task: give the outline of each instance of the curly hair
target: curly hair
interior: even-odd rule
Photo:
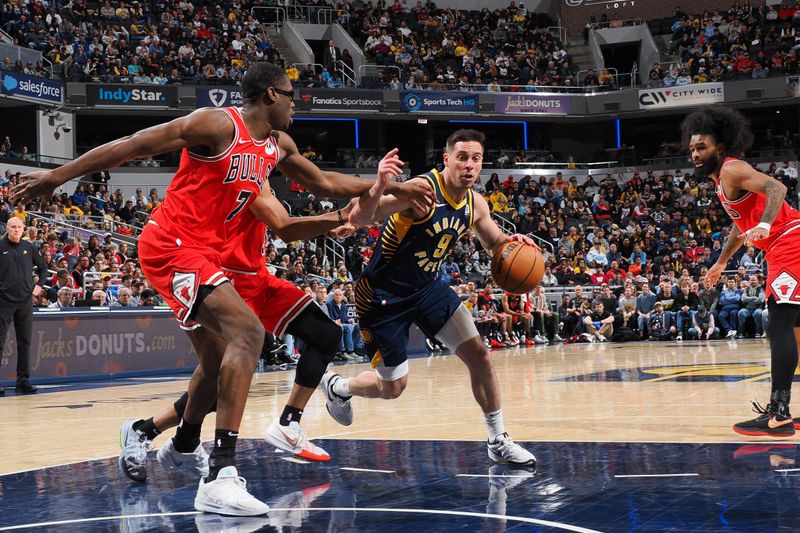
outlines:
[[[715,142],[723,146],[726,154],[730,156],[741,156],[752,146],[753,138],[748,119],[738,111],[727,106],[704,106],[690,113],[683,121],[681,125],[683,146],[688,146],[692,135],[708,135],[714,138]]]

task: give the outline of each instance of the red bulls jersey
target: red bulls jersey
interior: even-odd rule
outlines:
[[[226,239],[222,249],[221,262],[223,268],[234,271],[247,272],[257,272],[266,266],[266,225],[258,219],[248,208],[226,225]]]
[[[745,232],[759,224],[765,208],[766,195],[747,191],[743,196],[736,200],[728,200],[724,194],[721,179],[717,181],[716,192],[726,212],[734,222],[741,232]],[[800,222],[800,213],[784,201],[778,214],[773,223],[768,237],[754,242],[754,246],[767,251],[774,241],[789,230],[793,230]],[[723,161],[723,166],[738,159],[727,158]]]
[[[266,183],[269,175],[281,158],[276,138],[272,136],[260,141],[253,139],[247,131],[239,108],[223,108],[218,111],[229,115],[235,126],[235,133],[230,145],[223,153],[210,157],[201,156],[184,149],[181,155],[180,165],[168,188],[164,201],[154,210],[151,219],[169,235],[189,245],[212,248],[221,250],[226,237],[225,226],[246,211]]]

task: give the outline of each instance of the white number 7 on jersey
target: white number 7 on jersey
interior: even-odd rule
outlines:
[[[241,190],[236,201],[237,205],[235,207],[226,218],[226,222],[230,221],[246,206],[249,199],[254,193],[249,190]]]

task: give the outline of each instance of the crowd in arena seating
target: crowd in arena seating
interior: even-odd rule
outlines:
[[[249,61],[263,60],[282,64],[282,58],[267,36],[265,27],[251,16],[250,9],[256,2],[225,1],[215,3],[169,2],[162,0],[142,1],[106,0],[95,7],[82,1],[65,3],[23,2],[3,2],[2,7],[3,28],[17,44],[40,51],[55,67],[58,75],[68,81],[87,81],[153,83],[205,83],[234,84],[240,79]]]
[[[667,87],[731,79],[761,79],[768,76],[794,74],[798,73],[797,51],[800,46],[800,12],[796,3],[784,1],[778,9],[774,5],[758,6],[737,2],[726,11],[706,11],[702,14],[688,15],[680,10],[676,11],[671,29],[672,33],[670,52],[678,56],[679,60],[667,68],[655,65],[649,70],[647,87]]]

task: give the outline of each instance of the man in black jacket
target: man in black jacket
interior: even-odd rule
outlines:
[[[35,393],[38,389],[29,382],[29,351],[32,333],[32,294],[38,295],[43,290],[41,285],[33,285],[33,266],[37,267],[40,281],[48,277],[47,266],[35,246],[28,241],[21,240],[25,227],[22,219],[11,217],[6,226],[6,233],[0,240],[0,351],[4,346],[9,326],[14,323],[17,345],[17,379],[15,389],[17,393],[30,394]],[[4,390],[0,386],[0,395],[4,395]]]

